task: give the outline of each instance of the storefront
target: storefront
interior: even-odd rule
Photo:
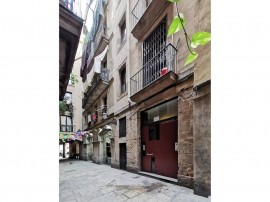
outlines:
[[[178,165],[178,150],[177,152],[178,144],[178,138],[177,109],[177,98],[164,103],[141,112],[142,121],[141,134],[141,171],[152,173],[169,177],[177,179]]]

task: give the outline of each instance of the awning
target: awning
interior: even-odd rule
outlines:
[[[67,140],[67,141],[71,140],[75,140],[82,141],[82,136],[84,136],[88,134],[88,132],[86,131],[82,131],[80,132],[59,132],[59,139],[64,140],[64,141]]]

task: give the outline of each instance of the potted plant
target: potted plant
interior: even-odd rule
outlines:
[[[168,69],[169,68],[165,67],[161,70],[160,75],[161,76],[162,76],[166,74],[167,72],[168,74]]]
[[[72,116],[73,114],[73,106],[72,104],[68,104],[64,101],[60,101],[59,104],[59,110],[60,114],[68,116]]]
[[[59,104],[59,110],[60,114],[64,114],[65,112],[66,110],[67,112],[67,106],[65,102],[64,101],[60,101]]]

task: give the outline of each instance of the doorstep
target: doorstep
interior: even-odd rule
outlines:
[[[178,182],[178,180],[177,179],[164,176],[155,174],[154,173],[150,173],[141,171],[138,173],[140,174],[153,177],[159,179],[166,181],[172,182],[177,184]]]

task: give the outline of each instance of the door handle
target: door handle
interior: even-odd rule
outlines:
[[[148,153],[146,154],[150,156],[154,154],[152,153],[150,154]]]

